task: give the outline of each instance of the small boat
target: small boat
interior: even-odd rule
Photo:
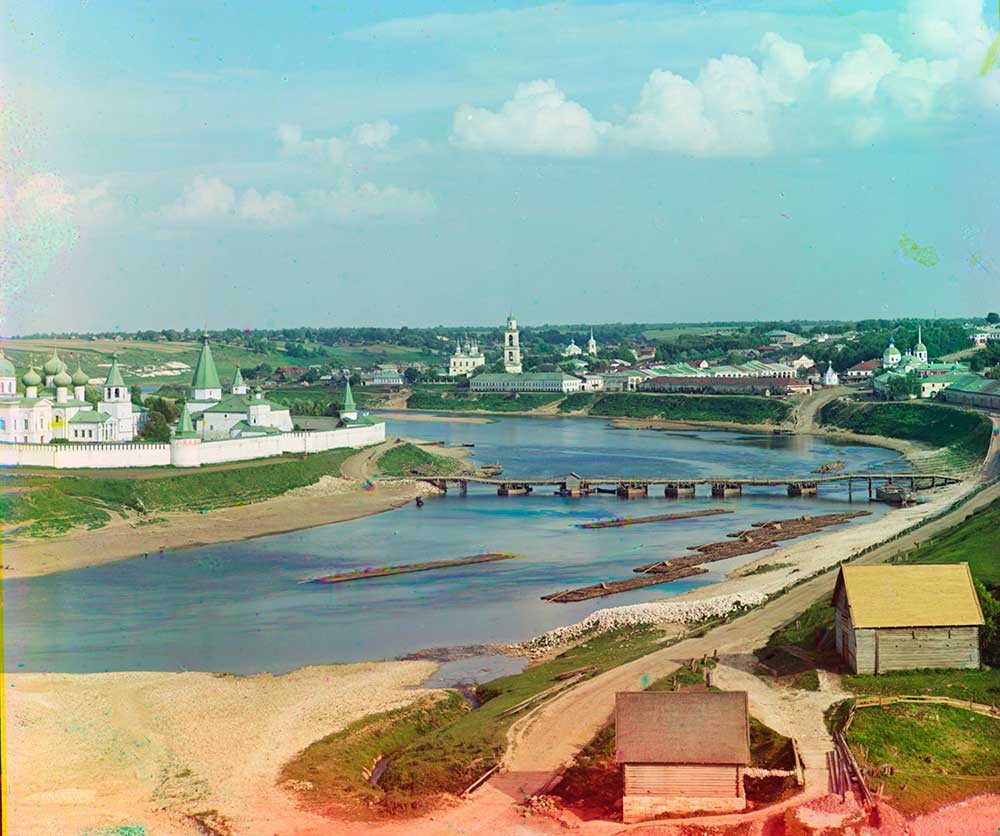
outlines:
[[[889,483],[889,484],[876,486],[875,493],[875,497],[876,501],[884,502],[890,504],[903,506],[916,503],[917,497],[915,492],[903,487]]]
[[[502,466],[498,463],[493,464],[485,464],[480,467],[480,472],[485,476],[496,476],[502,474],[503,470]]]
[[[477,555],[447,560],[378,567],[369,567],[342,573],[318,577],[301,579],[298,583],[314,583],[331,584],[396,575],[484,563],[518,558],[523,555],[510,553],[484,553]]]

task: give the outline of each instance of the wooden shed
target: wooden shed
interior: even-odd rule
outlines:
[[[616,762],[623,767],[623,819],[625,823],[644,821],[663,813],[728,812],[744,810],[743,770],[750,762],[747,692],[690,691],[686,692],[620,692],[616,700]]]
[[[979,632],[984,620],[968,564],[842,566],[834,589],[833,604],[836,609],[836,648],[854,673],[877,674],[889,671],[928,668],[976,668],[980,667]]]

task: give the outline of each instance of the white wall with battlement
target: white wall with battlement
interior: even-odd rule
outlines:
[[[117,468],[158,466],[197,467],[201,465],[272,457],[290,453],[312,453],[347,447],[357,448],[385,441],[385,424],[379,424],[309,432],[300,431],[250,438],[205,442],[194,439],[175,439],[169,444],[12,444],[0,443],[0,466],[29,466],[59,468]]]

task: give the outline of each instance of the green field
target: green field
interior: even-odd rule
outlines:
[[[6,477],[4,494],[0,495],[0,510],[5,524],[14,526],[12,533],[21,536],[50,536],[63,533],[75,527],[98,528],[108,523],[112,513],[198,510],[247,504],[280,495],[291,489],[315,483],[324,475],[339,475],[342,462],[357,451],[350,448],[314,454],[301,458],[284,457],[179,474],[166,467],[162,474],[139,478],[117,478],[82,476],[52,476],[42,472]]]
[[[600,399],[601,395],[597,393],[585,393],[581,392],[568,395],[559,405],[558,412],[563,414],[578,411],[590,407]]]
[[[914,705],[898,704],[882,708],[864,708],[857,711],[846,738],[863,769],[868,770],[887,764],[893,767],[892,774],[882,774],[875,781],[884,781],[891,805],[907,815],[917,814],[976,794],[1000,791],[1000,721],[945,705]]]
[[[1000,587],[1000,499],[967,518],[960,524],[949,529],[899,557],[899,562],[914,563],[944,563],[967,562],[974,577],[988,587]]]
[[[590,414],[603,417],[658,418],[669,420],[712,421],[746,424],[777,424],[786,419],[791,411],[790,405],[782,401],[760,397],[742,396],[687,395],[622,393],[604,395],[590,408]]]
[[[727,335],[739,329],[735,327],[691,326],[680,325],[673,327],[665,327],[646,330],[642,332],[644,337],[652,341],[673,342],[683,335],[707,336],[712,335]]]
[[[978,413],[941,405],[915,402],[883,403],[854,403],[836,399],[824,406],[819,415],[821,424],[840,428],[865,435],[878,435],[918,442],[936,448],[947,450],[956,466],[971,467],[981,464],[989,448],[992,424],[988,418]]]
[[[379,457],[377,464],[380,475],[403,477],[455,474],[463,469],[462,461],[454,458],[434,455],[410,443],[403,443],[395,446]]]
[[[561,400],[564,396],[557,393],[523,393],[516,397],[508,394],[494,393],[476,393],[440,392],[421,389],[412,393],[407,400],[407,408],[415,409],[446,411],[526,412]]]

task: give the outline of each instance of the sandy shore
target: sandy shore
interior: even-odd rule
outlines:
[[[438,667],[431,662],[382,662],[304,668],[282,676],[239,677],[206,673],[8,674],[6,678],[7,767],[9,772],[9,819],[19,836],[105,832],[102,828],[143,827],[146,834],[204,834],[186,815],[213,809],[232,824],[232,833],[266,836],[296,832],[288,823],[307,826],[314,817],[301,812],[275,783],[283,764],[309,744],[365,715],[406,705],[429,692],[413,689]]]
[[[376,414],[382,418],[424,422],[435,422],[484,424],[495,423],[497,419],[485,417],[481,415],[463,415],[459,413],[452,413],[447,415],[431,414],[413,410],[389,411],[377,410]]]

